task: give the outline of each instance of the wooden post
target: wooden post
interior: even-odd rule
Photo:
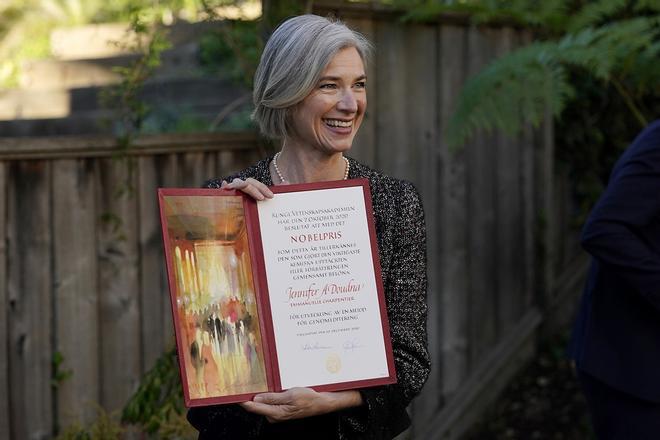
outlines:
[[[523,216],[521,201],[522,190],[520,185],[521,161],[521,154],[517,138],[498,133],[494,147],[496,155],[496,213],[495,220],[496,226],[495,243],[497,283],[497,308],[496,312],[498,335],[506,334],[517,322],[523,313],[521,299],[522,283],[523,278],[520,271],[523,266],[524,229],[522,224]],[[492,39],[495,43],[496,56],[499,57],[511,51],[513,44],[513,33],[511,28],[502,28],[492,35]]]
[[[16,439],[47,438],[53,434],[53,406],[51,382],[51,364],[53,356],[52,332],[53,326],[51,251],[52,239],[51,231],[50,186],[50,164],[46,161],[20,162],[13,167],[9,185],[8,224],[9,255],[13,256],[8,260],[9,281],[9,350],[11,437]]]
[[[521,301],[525,311],[537,303],[537,266],[539,259],[537,248],[539,218],[538,180],[537,175],[536,158],[538,153],[535,145],[534,130],[530,125],[525,125],[520,141],[522,146],[522,166],[521,187],[523,191],[524,214],[524,256],[524,285]],[[532,37],[530,32],[521,31],[518,35],[518,46],[523,46],[531,43]]]
[[[498,295],[497,289],[496,256],[495,238],[496,234],[495,221],[496,194],[495,189],[495,173],[497,161],[495,153],[494,137],[479,133],[467,147],[468,175],[468,200],[469,280],[470,358],[469,367],[470,371],[478,364],[480,359],[495,345],[498,337],[496,315]],[[493,57],[492,33],[472,26],[469,31],[468,45],[469,61],[469,74],[473,75],[480,71]]]
[[[56,348],[63,357],[62,371],[70,370],[72,375],[56,387],[58,423],[63,427],[75,422],[88,423],[97,417],[96,406],[99,400],[98,319],[98,283],[97,260],[89,257],[97,253],[96,231],[97,217],[95,202],[96,193],[93,161],[88,159],[67,159],[53,162],[52,171],[53,217],[54,296],[56,315]]]
[[[161,285],[164,286],[165,293],[161,298],[162,309],[163,338],[165,349],[175,346],[174,328],[173,323],[170,295],[164,256],[161,250],[159,255],[160,261],[160,272]],[[177,187],[181,186],[180,166],[179,155],[168,155],[159,157],[159,165],[162,169],[161,173],[162,187]],[[226,152],[229,154],[236,154],[233,152]],[[162,237],[160,241],[162,244]]]
[[[405,37],[405,58],[400,59],[405,68],[406,84],[414,81],[425,86],[405,88],[407,92],[405,107],[392,113],[406,118],[406,143],[399,146],[399,151],[407,156],[405,173],[400,176],[413,182],[421,194],[425,212],[427,238],[428,310],[428,319],[427,324],[430,352],[433,365],[439,365],[440,361],[441,334],[440,309],[440,273],[439,242],[441,231],[438,222],[438,199],[443,190],[438,171],[438,162],[440,155],[438,124],[438,105],[439,81],[437,57],[438,32],[437,26],[425,25],[407,26]],[[441,394],[441,369],[432,369],[423,392],[413,403],[414,430],[428,419],[439,405]]]
[[[118,193],[117,189],[123,186],[135,191],[137,179],[129,178],[128,164],[123,160],[103,159],[99,161],[98,179],[98,216],[100,223],[98,235],[99,263],[99,280],[101,359],[101,404],[109,411],[120,409],[137,387],[141,370],[140,306],[138,268],[137,224],[138,218],[137,197],[133,192]]]
[[[387,75],[387,80],[382,79],[377,82],[375,113],[376,134],[377,138],[376,167],[387,174],[397,177],[404,176],[410,167],[406,151],[409,140],[406,135],[406,126],[405,111],[407,99],[406,87],[392,87],[392,84],[406,84],[405,63],[400,62],[406,58],[404,24],[378,21],[376,25],[376,46],[381,48],[376,61],[376,71],[381,75]]]
[[[11,430],[9,383],[9,354],[7,342],[8,341],[9,325],[7,278],[7,222],[7,164],[4,162],[0,162],[0,438],[9,439]]]
[[[170,309],[162,310],[166,304],[162,297],[168,297],[167,285],[162,284],[163,279],[161,274],[164,263],[162,252],[162,240],[157,195],[157,189],[161,184],[160,171],[157,164],[159,159],[154,156],[145,156],[138,159],[138,178],[139,236],[140,272],[141,330],[143,359],[142,372],[149,370],[165,350],[166,342],[164,338],[164,312]]]
[[[554,199],[554,138],[552,116],[548,109],[540,129],[537,133],[536,145],[537,150],[536,163],[538,180],[536,187],[540,210],[539,214],[541,226],[541,244],[542,256],[540,261],[539,276],[537,280],[538,291],[541,296],[537,299],[540,303],[543,310],[552,303],[553,296],[552,287],[554,283],[556,255],[556,223],[553,219]]]
[[[367,165],[372,167],[376,167],[376,156],[378,147],[376,143],[377,138],[375,117],[377,108],[378,96],[376,92],[378,76],[376,66],[379,51],[376,45],[372,57],[368,62],[366,67],[367,81],[367,108],[362,123],[349,154],[350,156]],[[361,18],[357,19],[346,19],[346,24],[350,27],[360,32],[374,44],[376,41],[376,25],[374,20],[369,18]]]
[[[469,288],[468,229],[467,173],[466,152],[464,146],[452,152],[445,141],[444,130],[447,126],[466,76],[467,32],[464,27],[442,26],[440,32],[439,60],[440,96],[439,110],[440,118],[440,129],[443,134],[439,172],[442,180],[440,197],[438,209],[440,213],[438,228],[441,234],[440,243],[442,244],[440,260],[441,272],[441,297],[442,325],[441,329],[442,341],[440,369],[442,373],[442,395],[448,399],[458,390],[468,372],[469,311],[468,298]]]

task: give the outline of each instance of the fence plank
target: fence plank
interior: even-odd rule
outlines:
[[[504,334],[515,324],[522,314],[522,305],[520,300],[522,285],[522,278],[519,271],[522,266],[523,243],[524,243],[521,206],[520,201],[520,185],[521,159],[517,138],[498,133],[495,146],[496,160],[496,220],[496,264],[498,301],[497,306],[497,324],[498,334]],[[513,32],[511,28],[504,28],[492,36],[495,46],[495,52],[498,57],[510,52],[513,46]]]
[[[437,166],[439,154],[438,147],[438,117],[437,108],[438,102],[437,39],[437,30],[436,26],[418,25],[407,28],[404,42],[406,57],[399,61],[405,66],[405,75],[409,83],[412,79],[425,86],[410,88],[405,106],[398,114],[406,117],[406,144],[399,147],[408,157],[407,163],[409,167],[402,176],[415,184],[420,192],[424,205],[427,228],[428,299],[429,311],[427,325],[432,365],[438,365],[441,344],[440,319],[440,293],[438,241],[441,230],[437,227],[438,223],[437,199],[442,190],[440,186]],[[423,392],[415,401],[413,407],[413,418],[421,422],[429,418],[438,406],[441,394],[439,369],[433,369]]]
[[[93,161],[81,159],[53,161],[53,215],[54,295],[57,320],[56,327],[57,349],[63,356],[62,370],[70,370],[73,374],[57,388],[57,412],[59,424],[65,426],[77,421],[85,423],[94,419],[97,412],[95,406],[99,400],[98,323],[98,309],[97,260],[89,257],[96,254],[96,231],[97,219],[95,205],[95,183]]]
[[[378,149],[376,155],[376,167],[388,174],[396,177],[405,176],[409,166],[409,160],[406,156],[406,147],[409,141],[406,137],[406,129],[405,108],[407,95],[405,87],[392,87],[392,84],[406,84],[405,63],[400,62],[405,58],[404,27],[401,23],[382,22],[378,21],[376,25],[376,47],[382,48],[376,60],[376,71],[387,73],[387,81],[381,80],[376,85],[376,102],[375,109],[377,141]]]
[[[366,112],[363,119],[362,124],[354,141],[349,155],[361,162],[372,167],[376,165],[376,156],[377,152],[376,139],[376,131],[375,110],[378,97],[376,93],[377,87],[377,77],[375,65],[378,54],[378,47],[376,47],[372,57],[367,63],[366,71],[367,79],[367,91],[368,103]],[[369,41],[374,42],[376,37],[375,26],[374,20],[370,18],[350,18],[345,21],[348,26],[361,32]]]
[[[0,438],[9,440],[11,431],[10,420],[9,369],[8,335],[9,329],[9,325],[7,279],[7,222],[7,163],[0,161]]]
[[[524,224],[524,281],[520,301],[525,311],[536,302],[535,294],[537,290],[536,279],[536,273],[538,260],[537,255],[537,243],[538,211],[537,184],[535,158],[536,152],[533,128],[529,125],[525,125],[520,139],[522,151],[522,170],[521,183]],[[517,35],[517,46],[529,45],[532,41],[532,36],[530,32],[520,31]]]
[[[98,235],[99,263],[100,330],[101,346],[101,402],[104,407],[111,411],[121,408],[127,399],[136,388],[140,376],[141,362],[141,352],[138,268],[137,229],[137,216],[136,195],[129,192],[119,196],[116,191],[117,187],[128,185],[135,189],[136,181],[130,178],[126,162],[109,159],[99,160],[98,182],[99,194],[99,215],[102,220]]]
[[[164,256],[161,256],[161,263],[160,269],[161,285],[164,286],[164,293],[161,297],[161,303],[163,330],[163,339],[166,349],[173,347],[175,345],[174,330],[167,275]],[[162,169],[162,187],[167,187],[172,188],[181,186],[180,163],[178,154],[158,157],[159,168]],[[163,247],[161,238],[160,244],[161,248],[161,255]]]
[[[494,311],[497,310],[497,275],[494,269],[496,262],[495,233],[495,205],[496,201],[495,184],[495,166],[496,160],[493,136],[478,134],[467,148],[469,169],[468,178],[469,197],[468,202],[469,245],[470,313],[470,368],[475,365],[497,341],[497,324]],[[492,56],[492,34],[489,30],[472,27],[469,31],[469,74],[473,75],[482,69]]]
[[[523,262],[524,271],[523,288],[520,301],[525,310],[534,303],[534,293],[536,289],[536,261],[537,211],[535,195],[536,191],[535,187],[536,183],[534,168],[534,156],[535,152],[532,128],[526,125],[520,138],[522,157],[522,164],[521,187],[522,195],[521,200],[523,215],[524,241]]]
[[[440,241],[442,245],[440,261],[442,274],[441,279],[442,342],[441,353],[441,363],[443,396],[450,397],[455,393],[467,374],[468,362],[468,276],[467,183],[467,166],[465,149],[452,151],[442,138],[439,168],[443,189],[440,193],[439,208],[440,214],[438,227],[442,235]],[[453,111],[466,74],[465,56],[467,49],[467,32],[463,27],[445,26],[440,28],[440,39],[438,63],[441,77],[439,110],[440,116],[440,131],[444,132]]]
[[[166,345],[164,339],[164,302],[162,297],[167,295],[166,287],[162,283],[163,279],[161,274],[164,261],[162,250],[162,239],[156,190],[161,184],[160,171],[157,164],[158,157],[143,157],[138,160],[138,184],[139,232],[141,323],[141,328],[143,361],[142,370],[145,371],[151,368],[163,352]]]
[[[537,173],[536,196],[540,202],[540,214],[544,219],[545,228],[542,232],[543,258],[541,269],[537,279],[538,291],[541,296],[539,300],[543,306],[549,306],[553,301],[552,287],[554,283],[555,273],[554,269],[557,256],[556,235],[557,226],[554,222],[550,221],[554,206],[554,135],[552,122],[553,118],[550,112],[546,111],[544,120],[536,134],[537,153],[536,158]]]
[[[46,161],[16,163],[13,167],[9,192],[8,216],[9,262],[9,357],[12,439],[38,439],[50,437],[53,427],[51,376],[51,361],[53,353],[52,336],[53,317],[51,287],[51,217],[49,188],[50,184],[50,164]]]
[[[216,176],[218,172],[217,166],[218,162],[218,152],[213,151],[205,153],[204,158],[204,166],[202,170],[203,176],[201,181],[197,182],[197,187],[201,187],[205,181],[211,178]]]
[[[246,167],[252,162],[251,158],[245,158],[244,156],[238,155],[231,151],[223,151],[218,154],[216,173],[216,176],[208,176],[207,180],[211,178],[224,178],[237,172],[240,171]]]
[[[182,187],[198,188],[206,181],[210,178],[206,171],[205,166],[204,154],[200,153],[191,153],[182,155],[181,166]]]

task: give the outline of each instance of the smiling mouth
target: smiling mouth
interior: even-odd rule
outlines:
[[[353,126],[353,120],[345,121],[337,119],[324,119],[324,123],[329,126],[335,128],[349,128]]]

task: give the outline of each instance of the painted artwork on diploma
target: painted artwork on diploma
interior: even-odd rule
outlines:
[[[261,392],[277,392],[295,387],[310,387],[318,391],[335,391],[396,383],[396,378],[378,252],[369,184],[366,179],[271,187],[274,199],[258,202],[238,191],[214,189],[158,189],[171,300],[185,403],[188,407],[246,401]]]
[[[268,391],[262,340],[246,228],[243,198],[239,196],[211,197],[205,196],[162,196],[162,209],[167,231],[167,254],[171,271],[170,282],[174,282],[174,299],[178,340],[184,368],[189,399],[208,399]]]

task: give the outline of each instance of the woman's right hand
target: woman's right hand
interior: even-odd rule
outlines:
[[[230,184],[223,180],[221,184],[221,189],[226,189],[239,190],[257,200],[266,200],[274,197],[274,195],[270,189],[263,183],[253,178],[249,178],[245,180],[236,177]]]

